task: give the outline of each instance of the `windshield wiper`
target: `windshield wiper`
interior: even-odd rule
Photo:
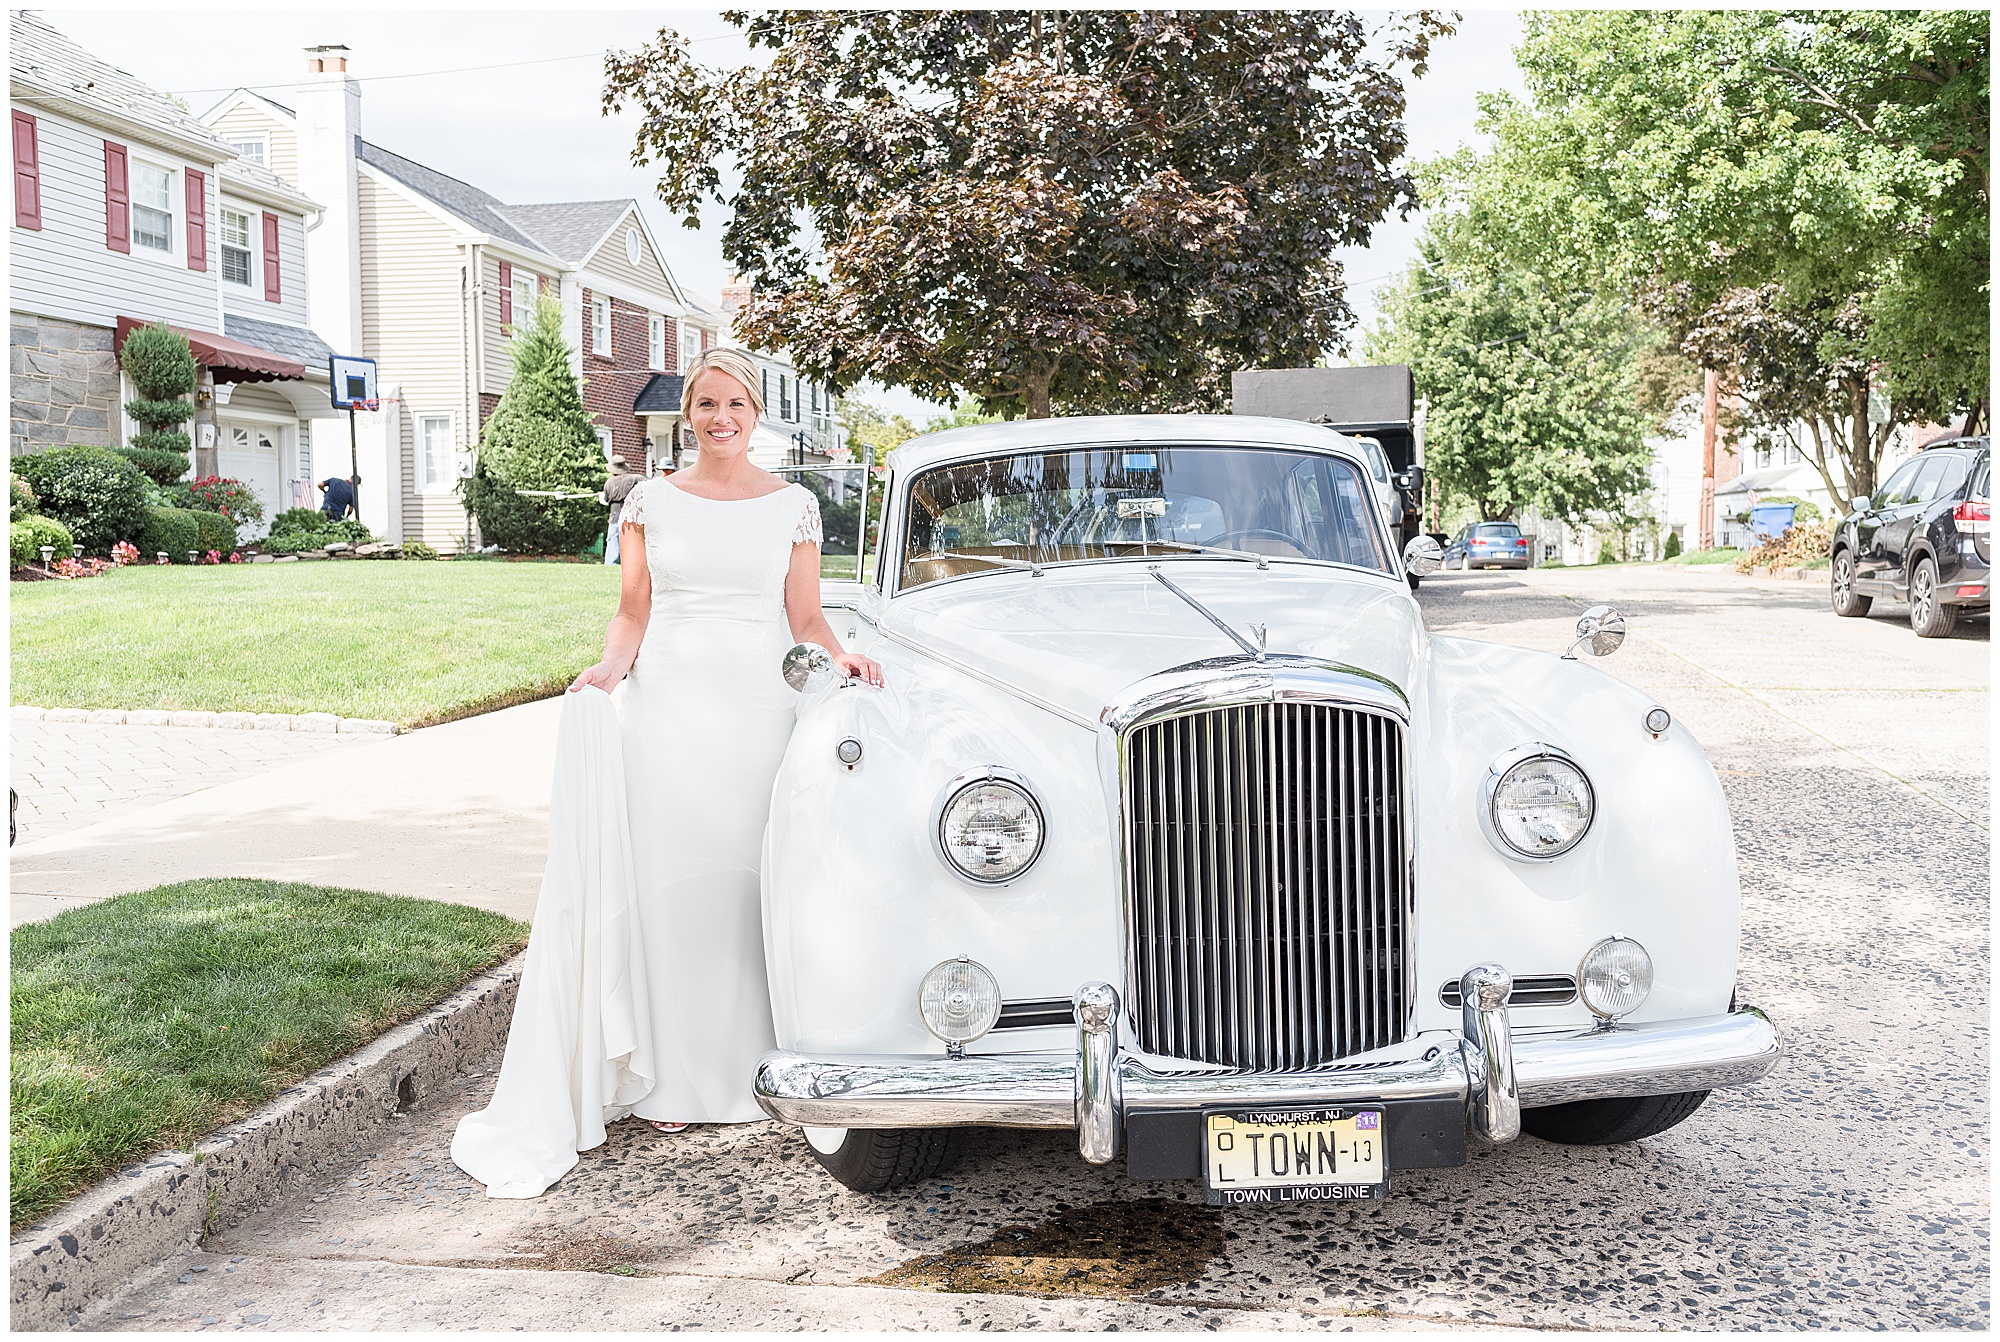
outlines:
[[[978,555],[953,552],[933,552],[932,558],[956,559],[987,563],[1004,568],[1029,571],[1036,578],[1043,576],[1043,566],[1037,562],[986,555]]]
[[[1149,573],[1171,592],[1230,638],[1247,654],[1262,662],[1266,657],[1267,626],[1254,624],[1249,627],[1258,635],[1258,642],[1254,645],[1216,613],[1169,579],[1155,566],[1149,566]]]
[[[1154,541],[1154,545],[1181,552],[1252,562],[1260,569],[1269,569],[1268,557],[1260,554],[1235,550],[1228,550],[1180,542]]]

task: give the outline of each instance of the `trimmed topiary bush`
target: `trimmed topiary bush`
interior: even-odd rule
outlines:
[[[177,428],[195,414],[195,407],[184,398],[198,385],[198,367],[186,338],[165,325],[156,323],[131,331],[120,350],[120,363],[139,395],[125,406],[127,413],[144,427],[131,441],[130,447],[144,453],[176,453],[184,457],[191,445],[189,436]],[[168,485],[187,469],[184,460],[180,472],[164,480],[153,474],[152,478]]]
[[[141,563],[155,563],[157,553],[164,551],[172,563],[185,564],[188,550],[203,550],[201,514],[194,511],[168,507],[152,507],[147,510],[147,521],[136,542],[139,549]]]
[[[15,459],[15,468],[30,485],[38,499],[41,512],[60,521],[89,554],[106,555],[114,542],[134,536],[144,525],[149,482],[134,464],[107,448],[91,446],[61,447]]]
[[[110,449],[130,461],[155,483],[164,487],[174,486],[190,470],[188,457],[184,451],[158,450],[135,446]],[[133,439],[136,445],[140,439],[154,436],[141,434]]]
[[[53,557],[58,559],[69,558],[74,541],[71,533],[56,520],[43,516],[29,515],[9,523],[10,563],[14,570],[40,561],[39,547],[46,545],[53,547]]]
[[[1668,559],[1676,558],[1682,554],[1682,547],[1679,533],[1669,531],[1663,553],[1663,558]]]
[[[237,526],[226,515],[199,509],[189,509],[197,519],[200,538],[196,548],[203,551],[220,549],[225,555],[237,547]]]
[[[608,470],[592,421],[584,408],[561,329],[561,309],[552,299],[538,303],[532,323],[518,330],[513,349],[514,376],[485,426],[473,475],[459,484],[486,540],[514,554],[576,554],[604,533],[608,508],[594,497],[604,484]],[[553,491],[582,497],[564,498],[522,496],[520,490]]]

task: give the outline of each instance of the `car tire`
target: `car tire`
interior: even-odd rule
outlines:
[[[1831,568],[1831,599],[1833,612],[1839,617],[1848,618],[1866,617],[1872,605],[1873,598],[1854,592],[1854,569],[1851,551],[1841,550],[1834,555]]]
[[[1711,1092],[1705,1091],[1664,1095],[1599,1099],[1521,1110],[1522,1130],[1542,1140],[1567,1145],[1599,1146],[1635,1142],[1674,1127],[1698,1110]]]
[[[1949,636],[1956,626],[1957,609],[1945,603],[1938,589],[1938,577],[1935,562],[1930,556],[1924,556],[1919,559],[1911,576],[1909,588],[1910,622],[1915,635],[1922,638],[1937,638]]]
[[[808,1140],[814,1158],[840,1183],[856,1192],[879,1193],[917,1183],[938,1175],[953,1166],[963,1155],[967,1130],[960,1128],[933,1129],[846,1129],[832,1150],[821,1150],[821,1142]]]

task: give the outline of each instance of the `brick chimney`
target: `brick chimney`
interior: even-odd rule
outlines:
[[[738,311],[748,305],[753,295],[752,287],[742,281],[741,277],[732,272],[728,274],[720,293],[720,301],[723,312],[733,317]]]
[[[347,70],[349,48],[334,44],[305,48],[306,68],[293,93],[298,141],[297,187],[325,208],[321,222],[307,234],[307,260],[312,326],[338,353],[366,354],[362,327],[356,155],[360,129],[360,87]]]

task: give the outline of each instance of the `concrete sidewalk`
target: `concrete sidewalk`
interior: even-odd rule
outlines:
[[[533,913],[545,857],[548,802],[561,700],[551,699],[318,755],[12,849],[10,927],[45,918],[76,905],[179,880],[231,876],[307,882],[464,903],[525,920]]]

